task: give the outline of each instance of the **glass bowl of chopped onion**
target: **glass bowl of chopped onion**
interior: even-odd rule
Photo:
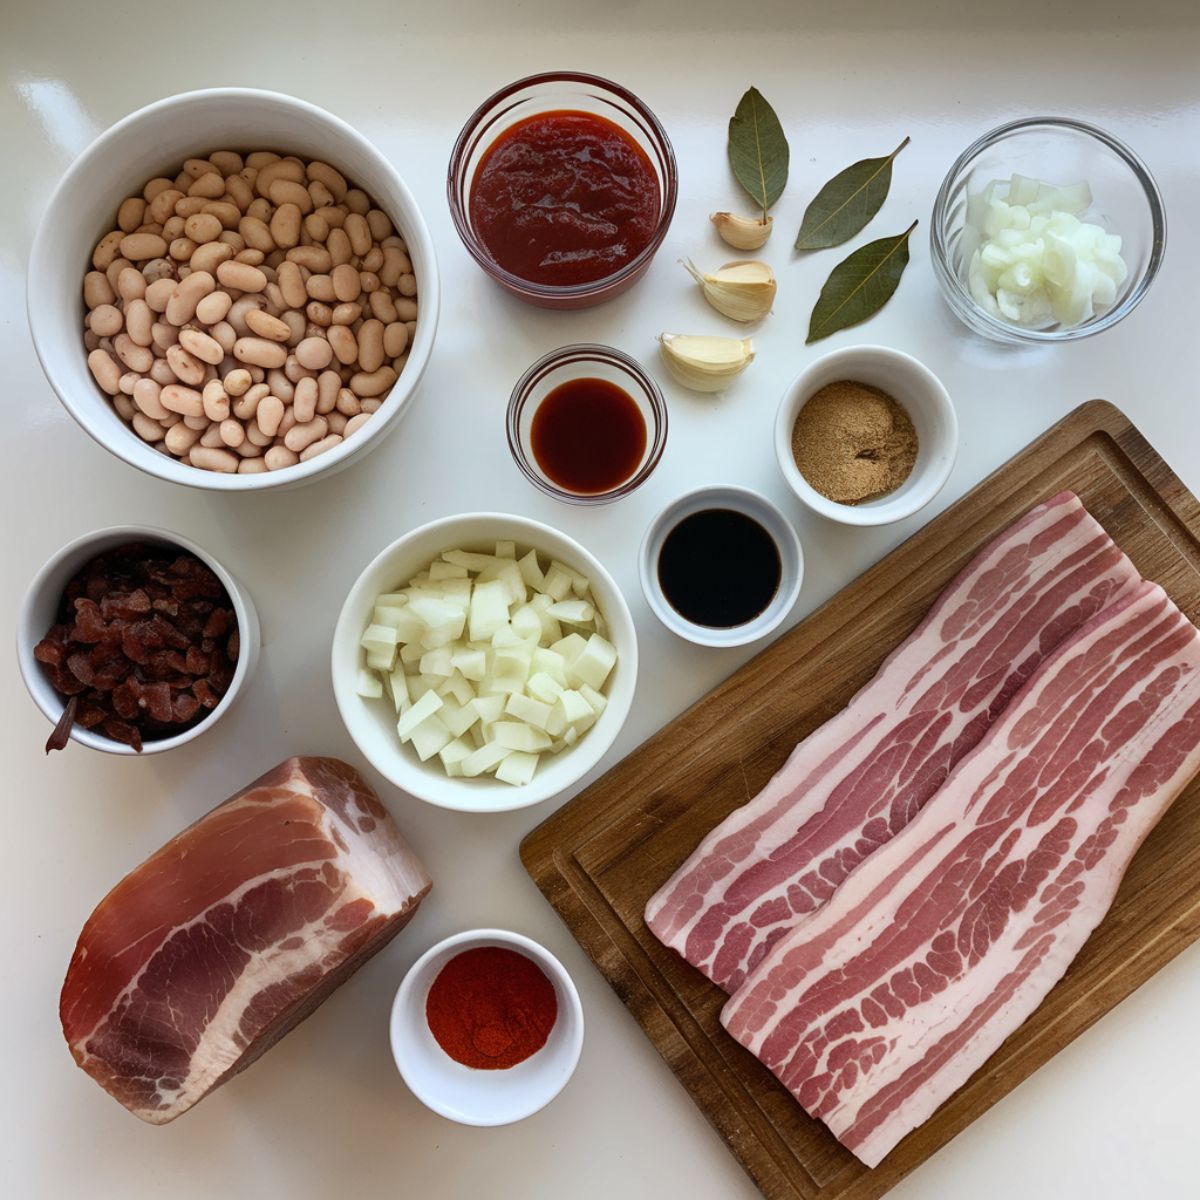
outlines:
[[[1141,302],[1160,268],[1167,236],[1163,199],[1149,170],[1124,143],[1099,128],[1069,118],[1036,117],[1007,123],[978,139],[954,162],[936,197],[931,224],[931,253],[937,278],[952,310],[972,331],[1008,344],[1059,342],[1091,336],[1118,323]]]

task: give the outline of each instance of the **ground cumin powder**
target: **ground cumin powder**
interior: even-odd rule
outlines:
[[[917,457],[918,440],[911,418],[901,405],[886,392],[859,382],[846,380],[832,383],[820,389],[803,405],[792,430],[792,450],[797,466],[810,486],[834,502],[852,504],[889,493],[899,487],[911,473]]]

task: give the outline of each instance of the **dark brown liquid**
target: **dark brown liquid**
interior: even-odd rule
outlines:
[[[685,517],[666,536],[658,561],[658,578],[666,599],[678,613],[693,624],[714,628],[730,628],[743,625],[760,615],[770,604],[780,586],[782,571],[780,553],[773,538],[761,524],[740,511],[710,508]]]
[[[534,457],[545,475],[559,487],[583,496],[609,492],[628,480],[638,468],[646,448],[647,434],[645,421],[635,400],[618,385],[599,378],[583,378],[567,381],[548,393],[535,412],[531,427],[531,446]]]

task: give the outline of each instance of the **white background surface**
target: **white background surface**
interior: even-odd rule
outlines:
[[[82,751],[42,758],[47,725],[24,694],[12,659],[2,676],[6,838],[0,916],[6,972],[0,995],[0,1167],[9,1197],[432,1196],[450,1200],[689,1196],[693,1200],[749,1200],[757,1192],[518,865],[517,843],[551,808],[493,818],[435,811],[382,786],[380,791],[433,873],[437,886],[407,931],[265,1058],[175,1125],[153,1129],[134,1120],[73,1065],[56,1021],[58,988],[79,928],[108,887],[182,826],[290,752],[339,754],[363,766],[336,715],[328,679],[328,642],[344,591],[376,550],[413,525],[461,510],[504,508],[558,524],[600,556],[628,595],[641,636],[642,686],[609,766],[743,662],[753,651],[701,651],[659,629],[637,590],[636,545],[649,519],[679,491],[716,480],[761,488],[796,521],[809,568],[794,620],[809,611],[1080,401],[1100,394],[1123,406],[1193,491],[1200,487],[1195,300],[1199,15],[1189,1],[973,4],[630,3],[339,3],[77,4],[7,0],[1,6],[0,334],[5,392],[0,461],[4,579],[0,625],[11,630],[24,584],[58,546],[89,528],[144,519],[195,537],[247,583],[263,617],[265,654],[239,710],[187,749],[139,762]],[[223,83],[289,90],[344,117],[393,158],[422,205],[438,248],[446,298],[433,363],[407,422],[368,459],[335,478],[289,494],[215,498],[148,479],[100,449],[69,420],[40,374],[26,332],[23,295],[26,256],[44,199],[70,160],[102,129],[136,107],[174,92]],[[1160,180],[1171,224],[1165,268],[1146,302],[1126,323],[1097,339],[1051,349],[1003,350],[967,335],[937,297],[925,239],[933,194],[949,162],[971,139],[1005,119],[1044,111],[1088,117],[1129,141]],[[667,127],[680,163],[680,201],[672,230],[647,280],[607,308],[545,315],[503,297],[472,264],[453,232],[444,198],[445,161],[462,120],[492,90],[527,72],[568,67],[611,75],[643,97]],[[752,82],[777,106],[792,141],[792,174],[766,254],[781,278],[777,309],[756,339],[760,358],[724,399],[700,398],[665,384],[672,422],[663,463],[642,491],[617,506],[582,512],[543,498],[520,478],[503,443],[503,409],[513,380],[536,356],[571,340],[609,341],[653,365],[656,333],[723,331],[674,260],[725,261],[706,214],[741,203],[724,161],[724,125],[739,95]],[[892,1192],[895,1199],[1192,1196],[1200,949],[1193,947]],[[563,959],[579,985],[589,1023],[582,1062],[566,1093],[544,1113],[507,1130],[463,1130],[423,1110],[394,1072],[385,1039],[388,1004],[406,966],[443,934],[492,923],[537,937]],[[787,492],[772,459],[771,422],[782,388],[818,351],[873,339],[914,353],[941,375],[958,407],[963,445],[948,487],[928,511],[883,531],[848,531],[810,517]],[[805,349],[808,310],[839,251],[791,260],[790,238],[815,187],[854,159],[889,151],[907,132],[914,140],[897,163],[892,195],[861,243],[923,220],[898,297],[871,325]]]

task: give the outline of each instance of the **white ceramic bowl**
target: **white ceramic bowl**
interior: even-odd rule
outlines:
[[[405,975],[391,1008],[390,1039],[395,1062],[408,1087],[426,1106],[448,1119],[473,1126],[496,1126],[516,1122],[540,1110],[561,1092],[575,1069],[582,1048],[584,1024],[581,1004],[573,981],[556,958],[533,940],[501,929],[479,929],[451,936],[426,951]],[[536,963],[554,985],[558,1007],[557,1018],[545,1045],[526,1060],[507,1069],[475,1070],[456,1062],[440,1048],[429,1029],[424,1011],[429,990],[444,965],[454,956],[471,948],[498,946],[518,951]]]
[[[145,740],[141,757],[161,753],[186,744],[213,727],[234,704],[256,664],[261,644],[259,621],[252,599],[239,582],[209,553],[186,537],[154,527],[129,525],[107,528],[79,537],[61,549],[40,569],[25,594],[18,617],[17,649],[20,672],[31,697],[52,724],[58,723],[65,706],[63,698],[54,690],[41,664],[34,658],[33,649],[55,622],[66,583],[89,561],[108,550],[135,540],[170,545],[189,552],[208,565],[222,582],[234,606],[239,632],[239,657],[231,685],[216,707],[199,723],[172,737]],[[90,748],[118,755],[138,756],[134,748],[76,724],[71,731],[71,740]]]
[[[649,527],[642,541],[639,556],[639,573],[643,591],[650,608],[669,630],[696,644],[714,647],[735,647],[761,639],[776,629],[792,609],[799,594],[803,576],[803,551],[795,531],[780,511],[764,497],[750,490],[731,486],[704,487],[684,495],[665,508]],[[716,628],[694,624],[683,617],[669,602],[663,592],[658,575],[658,562],[664,541],[673,528],[686,517],[713,508],[736,510],[754,519],[771,534],[780,553],[781,579],[774,597],[766,609],[750,622],[729,628]]]
[[[393,166],[373,145],[340,119],[309,103],[277,93],[241,88],[223,88],[191,92],[167,98],[134,112],[106,131],[73,163],[46,204],[30,256],[27,291],[30,332],[44,372],[66,409],[98,443],[135,467],[165,480],[214,491],[252,491],[301,483],[342,468],[376,446],[407,411],[431,354],[439,312],[439,281],[432,239],[413,197]],[[221,474],[190,467],[148,446],[121,420],[88,371],[83,336],[82,282],[97,240],[113,227],[120,200],[139,191],[148,179],[165,172],[173,176],[186,158],[220,149],[273,149],[329,162],[367,192],[389,216],[407,243],[418,285],[420,316],[405,368],[379,412],[354,437],[315,459],[280,471],[253,475]]]
[[[567,789],[596,764],[615,739],[630,709],[635,688],[638,658],[635,628],[626,602],[606,569],[576,541],[542,523],[513,515],[480,512],[444,518],[411,531],[381,551],[356,580],[344,604],[335,629],[332,651],[332,680],[338,708],[352,739],[374,767],[398,788],[439,807],[474,812],[508,811],[537,804]],[[595,724],[572,746],[553,756],[543,756],[531,783],[514,787],[489,775],[473,778],[447,777],[437,756],[422,763],[411,746],[400,743],[390,701],[362,699],[356,692],[356,673],[364,661],[359,641],[370,620],[376,596],[401,586],[446,550],[458,548],[492,553],[496,540],[510,540],[561,561],[587,576],[619,657],[604,690],[609,703]]]
[[[860,526],[885,525],[910,516],[932,500],[948,479],[957,454],[958,430],[956,414],[945,387],[927,367],[907,354],[883,346],[851,346],[822,356],[799,374],[784,394],[778,411],[775,429],[776,456],[785,479],[797,496],[816,513],[844,524]],[[887,391],[908,411],[918,437],[918,459],[908,479],[892,493],[857,505],[842,504],[826,498],[809,484],[795,463],[791,447],[793,425],[802,407],[823,386],[841,380],[857,381]]]

